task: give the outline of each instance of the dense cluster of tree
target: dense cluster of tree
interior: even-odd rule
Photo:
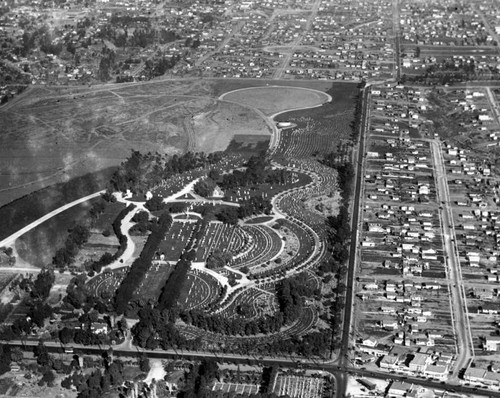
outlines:
[[[116,76],[116,83],[123,83],[134,82],[134,77],[130,75],[118,75],[120,76]]]
[[[24,56],[28,55],[30,51],[38,47],[42,51],[49,54],[59,55],[63,49],[62,42],[53,43],[54,38],[50,31],[49,27],[46,24],[33,31],[25,29],[22,37],[22,46],[20,49],[20,54],[18,55]]]
[[[14,305],[11,303],[3,304],[5,303],[0,303],[0,324],[3,324],[14,308]]]
[[[192,210],[195,212],[200,213],[206,221],[216,220],[231,225],[237,225],[240,218],[248,217],[252,215],[263,214],[270,214],[273,207],[269,199],[256,196],[246,200],[238,202],[241,206],[237,207],[226,205],[201,204],[193,206]]]
[[[271,214],[272,209],[272,205],[269,199],[258,196],[254,196],[247,200],[240,202],[240,206],[238,209],[238,218],[245,218],[253,215],[262,214]]]
[[[280,309],[280,312],[283,316],[283,323],[288,324],[296,320],[300,315],[304,302],[304,297],[308,297],[312,296],[314,292],[312,290],[304,281],[305,275],[301,274],[295,277],[285,279],[278,285],[277,292],[277,298]]]
[[[244,170],[237,169],[232,172],[223,175],[220,181],[217,181],[223,190],[228,190],[243,187],[247,187],[265,183],[274,184],[283,184],[289,182],[291,176],[290,172],[283,169],[273,169],[271,166],[270,161],[263,152],[261,155],[250,157],[246,164]]]
[[[154,212],[164,210],[167,206],[165,202],[164,204],[163,198],[160,196],[154,195],[156,196],[153,196],[145,202],[145,206],[150,212]]]
[[[220,376],[218,365],[213,359],[207,359],[202,360],[200,364],[193,364],[188,374],[187,374],[185,383],[180,395],[181,397],[204,398],[216,395],[211,395],[211,385],[216,379],[219,380]]]
[[[235,225],[238,223],[239,217],[239,208],[228,206],[220,206],[222,207],[218,207],[217,211],[214,212],[214,215],[217,220],[230,225]]]
[[[188,208],[189,204],[185,202],[169,202],[166,209],[172,214],[176,214],[184,212]]]
[[[100,273],[103,267],[104,267],[110,264],[114,261],[115,257],[110,253],[109,252],[105,252],[98,260],[93,261],[89,264],[86,266],[87,272],[88,271],[90,276],[92,276],[96,273]]]
[[[338,185],[341,190],[342,202],[337,216],[331,216],[326,219],[327,241],[327,246],[331,256],[328,260],[322,263],[319,268],[318,272],[334,272],[335,276],[338,281],[336,287],[332,293],[334,295],[333,299],[330,303],[330,316],[329,321],[332,334],[330,344],[331,350],[335,349],[338,342],[341,331],[342,319],[342,311],[344,307],[344,296],[346,287],[343,280],[347,271],[346,263],[349,257],[349,243],[351,236],[351,230],[349,212],[350,197],[351,197],[355,174],[354,169],[351,163],[347,163],[340,165],[335,165],[333,161],[334,157],[331,153],[323,158],[323,163],[328,166],[336,169],[338,174]]]
[[[98,368],[89,374],[85,374],[81,372],[75,372],[61,381],[61,387],[69,389],[75,387],[78,393],[77,398],[98,398],[114,390],[118,390],[125,394],[126,386],[123,385],[125,380],[124,375],[124,365],[120,360],[114,359],[105,354],[102,364],[103,370]]]
[[[88,212],[88,216],[84,224],[80,224],[69,230],[69,233],[63,247],[57,250],[53,258],[52,263],[58,268],[63,268],[71,264],[81,248],[88,240],[91,234],[90,232],[90,228],[101,214],[106,210],[107,202],[103,196],[98,201],[94,202]],[[121,230],[117,236],[121,245],[126,244],[126,240],[120,239]]]
[[[163,349],[169,349],[173,348],[180,349],[199,349],[201,342],[198,340],[187,340],[176,328],[174,323],[176,318],[175,311],[161,311],[148,305],[138,311],[139,322],[134,325],[131,331],[135,344],[142,348],[155,349],[159,346]]]
[[[337,216],[329,216],[326,220],[328,247],[332,254],[332,257],[340,263],[345,262],[348,258],[349,254],[348,247],[348,242],[351,236],[351,232],[349,212],[349,207],[353,184],[354,176],[354,170],[351,163],[347,163],[336,167],[338,175],[338,185],[341,190],[342,202]],[[324,164],[332,166],[326,158]]]
[[[69,265],[73,262],[75,257],[78,253],[80,249],[88,240],[90,236],[90,231],[87,225],[77,225],[71,229],[63,247],[57,250],[53,258],[52,263],[58,268],[63,268]]]
[[[97,37],[111,41],[116,47],[140,47],[144,48],[156,44],[167,44],[180,38],[176,32],[165,28],[157,28],[150,26],[146,17],[142,16],[118,15],[113,15],[109,23],[103,25],[98,33]],[[135,28],[139,24],[140,28],[134,29],[132,34],[131,26]]]
[[[261,333],[265,334],[278,332],[283,325],[283,315],[279,313],[272,315],[267,315],[263,317],[255,319],[230,318],[220,315],[211,315],[199,310],[192,310],[190,311],[184,311],[180,313],[181,318],[184,322],[205,330],[220,334],[229,335],[240,335],[244,336],[253,335]]]
[[[336,155],[334,152],[329,154],[325,155],[321,161],[321,163],[337,171],[337,181],[339,188],[341,192],[342,199],[344,203],[348,202],[350,199],[352,191],[355,173],[352,163],[346,162],[348,163],[338,164]]]
[[[176,303],[183,289],[191,263],[194,259],[196,254],[196,250],[191,250],[184,253],[176,264],[173,270],[169,276],[164,286],[158,299],[157,308],[161,311],[171,309]]]
[[[131,220],[135,223],[129,231],[131,234],[135,234],[144,235],[153,228],[154,222],[149,220],[149,213],[146,211],[138,211]]]
[[[222,268],[228,264],[233,258],[233,254],[227,251],[225,251],[219,248],[217,248],[211,252],[207,258],[206,263],[206,267],[210,269]]]
[[[278,372],[278,368],[276,366],[273,366],[269,367],[264,367],[262,371],[262,378],[260,387],[259,391],[262,393],[267,393],[272,392],[273,386],[277,376]]]
[[[162,311],[171,309],[175,306],[184,286],[190,266],[196,255],[196,249],[194,246],[195,242],[199,242],[205,234],[207,229],[207,224],[206,220],[199,220],[194,230],[190,240],[187,244],[185,250],[169,276],[162,290],[157,303],[156,308]]]
[[[168,212],[164,212],[159,218],[159,222],[152,231],[148,238],[144,247],[139,257],[132,264],[128,273],[116,291],[115,300],[115,311],[119,314],[124,313],[127,308],[128,304],[132,297],[134,292],[142,281],[151,264],[151,262],[158,248],[161,241],[172,224],[172,218]]]
[[[12,325],[4,327],[2,330],[1,337],[6,340],[17,339],[21,336],[29,334],[34,326],[41,327],[44,325],[44,321],[53,314],[53,309],[48,305],[44,303],[48,296],[55,280],[55,275],[53,271],[45,269],[40,272],[35,280],[27,279],[23,281],[24,290],[30,292],[29,297],[24,300],[24,304],[27,308],[27,317],[22,317],[16,318]]]
[[[30,295],[34,300],[38,300],[43,301],[48,298],[50,291],[55,280],[55,275],[53,271],[48,269],[45,269],[40,272],[34,282],[31,291]]]
[[[10,364],[12,360],[11,357],[11,349],[9,345],[0,345],[0,375],[2,375],[10,371]]]
[[[195,184],[193,188],[195,193],[203,197],[207,198],[213,196],[213,193],[216,186],[216,181],[208,177],[207,178],[201,179]]]
[[[136,207],[134,204],[130,204],[129,206],[122,210],[120,212],[115,219],[112,224],[113,230],[119,242],[119,247],[115,254],[112,254],[106,251],[98,260],[91,262],[87,267],[88,272],[101,273],[102,268],[110,264],[121,256],[125,251],[127,247],[127,240],[126,236],[122,233],[121,228],[121,223],[125,216]]]
[[[280,341],[274,341],[270,348],[276,352],[285,352],[294,353],[306,357],[314,356],[325,357],[329,357],[329,353],[326,349],[331,346],[331,331],[327,329],[323,329],[321,330],[307,334],[297,339],[292,338],[286,341],[283,346]]]
[[[178,54],[173,56],[167,55],[157,55],[154,57],[149,59],[145,62],[144,69],[144,74],[147,80],[164,75],[167,71],[171,69],[181,60],[181,56]]]
[[[65,302],[69,304],[73,308],[78,309],[83,307],[86,303],[90,301],[92,296],[90,296],[86,285],[86,278],[85,274],[81,274],[74,277],[70,282],[67,288],[67,294],[64,299]]]
[[[500,74],[497,68],[493,66],[489,66],[479,69],[473,60],[467,59],[458,59],[446,58],[428,65],[424,73],[410,76],[404,74],[401,78],[401,83],[404,84],[408,81],[422,84],[443,86],[443,85],[475,80],[500,80]]]
[[[63,337],[66,341],[84,345],[99,345],[104,343],[105,341],[91,331],[87,329],[68,329],[63,332],[64,328],[60,333],[59,338]]]
[[[121,320],[117,321],[115,327],[108,333],[99,333],[97,334],[92,331],[92,326],[94,323],[99,321],[99,313],[103,314],[102,310],[99,312],[89,306],[86,306],[87,311],[77,319],[82,327],[75,328],[67,326],[60,330],[58,336],[61,343],[66,344],[73,342],[77,344],[88,345],[96,345],[105,344],[123,338],[127,330],[127,325],[125,320]],[[110,317],[105,314],[104,319],[109,328],[111,326]],[[100,308],[98,304],[94,307]]]
[[[105,82],[109,80],[111,76],[111,72],[114,67],[116,55],[114,51],[107,48],[108,47],[103,47],[98,69],[97,74],[97,78],[102,81]]]
[[[142,154],[138,151],[132,151],[131,155],[119,168],[111,177],[110,185],[111,191],[120,191],[124,192],[129,189],[133,192],[146,192],[150,187],[158,184],[162,181],[170,178],[177,174],[184,173],[197,168],[210,166],[219,162],[222,158],[222,153],[213,153],[209,154],[188,152],[183,155],[175,155],[168,157],[155,153]]]
[[[268,334],[279,331],[281,327],[296,320],[300,315],[305,297],[309,297],[317,293],[305,281],[305,276],[301,274],[295,277],[285,279],[278,287],[277,292],[277,296],[280,307],[280,311],[272,316],[268,315],[260,318],[244,319],[239,317],[230,319],[220,315],[211,315],[199,310],[184,311],[180,313],[181,319],[185,322],[194,326],[217,333],[229,335],[252,335],[260,333]]]
[[[278,288],[277,295],[278,303],[280,307],[280,313],[283,314],[283,321],[286,323],[290,323],[297,319],[300,315],[304,301],[301,294],[296,290],[297,284],[290,279],[283,280]]]
[[[361,127],[362,120],[363,98],[363,93],[362,89],[365,85],[364,81],[358,85],[359,90],[356,96],[355,103],[355,107],[353,119],[350,125],[352,132],[351,136],[353,141],[356,141],[359,135]]]

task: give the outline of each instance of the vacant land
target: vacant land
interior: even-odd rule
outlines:
[[[0,230],[0,239],[4,239],[10,235],[46,214],[68,203],[104,189],[109,181],[114,169],[104,169],[99,172],[88,174],[71,180],[65,183],[56,184],[37,191],[16,200],[0,208],[0,218],[2,221],[2,227]]]
[[[259,109],[267,115],[271,115],[283,111],[300,108],[308,108],[318,106],[328,101],[329,97],[325,93],[318,91],[305,88],[295,87],[271,86],[256,87],[241,89],[224,94],[221,98],[226,101],[236,102],[250,107]]]
[[[0,109],[0,124],[3,128],[0,137],[0,205],[7,203],[34,190],[90,172],[117,165],[129,155],[131,149],[172,154],[184,153],[189,150],[210,152],[226,149],[234,134],[269,135],[269,128],[258,113],[242,105],[221,101],[214,96],[213,81],[171,81],[128,85],[110,85],[88,88],[32,88],[7,106]]]
[[[304,87],[325,92],[332,87],[332,82],[326,81],[298,80],[283,80],[279,81],[266,79],[259,79],[252,80],[223,78],[225,79],[213,79],[211,87],[216,98],[224,94],[235,90],[253,87],[263,87],[271,85],[286,87]],[[353,85],[350,83],[344,83],[347,85]],[[336,86],[340,83],[334,83]]]
[[[52,263],[52,259],[57,249],[63,246],[68,235],[67,231],[76,225],[81,221],[87,218],[88,211],[90,207],[97,199],[93,201],[89,201],[73,207],[53,217],[22,236],[16,242],[16,250],[21,259],[30,264],[41,267]]]
[[[250,107],[267,109],[269,112],[321,104],[328,99],[323,93],[333,86],[331,82],[246,80],[216,79],[191,80],[114,84],[90,87],[32,87],[0,110],[0,123],[2,130],[0,137],[0,206],[39,189],[89,173],[120,164],[129,154],[131,149],[143,152],[183,153],[188,150],[209,152],[226,149],[234,136],[269,137],[270,129],[260,114]],[[230,91],[252,87],[260,89],[231,94],[227,101],[218,101],[219,96]],[[345,95],[345,87],[351,88],[356,85],[335,83],[335,92]],[[235,147],[255,146],[253,141],[267,145],[263,139],[249,141],[245,139]],[[252,100],[247,104],[244,97],[248,97]],[[277,90],[268,84],[278,85]]]

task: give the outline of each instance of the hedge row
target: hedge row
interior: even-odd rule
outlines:
[[[124,313],[127,308],[129,302],[132,298],[135,291],[143,280],[150,266],[152,260],[162,240],[166,233],[172,225],[172,218],[169,213],[165,212],[160,216],[158,225],[153,228],[152,232],[149,236],[143,249],[139,257],[132,264],[128,273],[116,291],[115,300],[115,311],[119,314]]]

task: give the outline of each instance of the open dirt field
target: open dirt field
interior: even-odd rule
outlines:
[[[226,149],[234,134],[270,135],[270,130],[260,114],[246,106],[219,100],[214,97],[214,83],[209,81],[171,81],[129,85],[111,85],[81,88],[42,88],[32,87],[16,100],[0,109],[0,124],[2,128],[0,135],[0,205],[40,188],[90,172],[121,163],[129,154],[131,149],[172,154],[185,152],[189,150],[211,152]]]
[[[261,112],[269,114],[284,110],[319,105],[327,101],[328,97],[324,92],[331,87],[331,82],[276,82],[265,80],[204,79],[196,80],[151,81],[142,83],[71,87],[30,87],[21,95],[0,109],[0,206],[38,189],[119,164],[126,158],[132,149],[144,152],[183,153],[188,150],[209,152],[225,149],[234,137],[260,137],[269,137],[270,129]],[[217,99],[224,93],[228,93],[224,102]],[[243,150],[248,145],[247,140],[243,140]],[[241,92],[227,92],[239,89],[247,89]]]
[[[328,95],[322,92],[305,88],[276,86],[266,86],[264,87],[255,87],[237,90],[224,94],[221,98],[226,101],[230,101],[246,105],[253,108],[257,108],[267,115],[271,115],[282,111],[301,108],[308,108],[321,105],[329,100]]]

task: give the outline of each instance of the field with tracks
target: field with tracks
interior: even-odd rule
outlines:
[[[127,157],[132,149],[144,152],[183,153],[189,150],[211,152],[225,149],[235,134],[270,135],[270,130],[263,118],[252,109],[236,103],[220,101],[214,97],[213,83],[202,81],[171,81],[159,83],[155,82],[131,85],[109,85],[78,89],[70,88],[32,87],[15,101],[0,109],[0,123],[3,127],[0,142],[0,204],[4,204],[31,191],[86,173],[118,164]]]
[[[246,105],[255,108],[259,109],[267,115],[271,115],[282,111],[299,108],[308,108],[318,106],[328,101],[329,97],[324,93],[319,91],[304,88],[273,86],[267,86],[265,87],[255,87],[236,90],[228,93],[222,96],[224,100]]]
[[[288,82],[217,80],[154,81],[137,84],[113,84],[91,87],[31,87],[15,100],[0,108],[0,123],[3,127],[0,139],[0,206],[38,189],[85,174],[120,164],[133,149],[143,152],[183,153],[188,150],[210,152],[227,148],[231,144],[236,151],[267,149],[270,133],[270,122],[263,119],[263,112],[269,114],[288,109],[320,105],[329,99],[324,93],[331,87],[331,82]],[[335,84],[332,92],[337,110],[345,98],[349,103],[352,84]],[[226,93],[225,101],[219,101],[219,96]]]

